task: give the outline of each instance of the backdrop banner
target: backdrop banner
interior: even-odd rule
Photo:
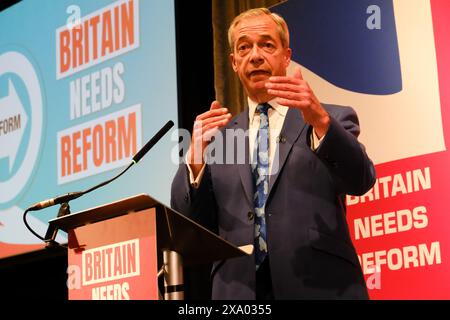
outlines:
[[[128,165],[136,152],[170,119],[178,126],[174,2],[166,0],[95,0],[44,0],[40,1],[24,0],[0,13],[0,174],[0,258],[44,247],[42,242],[27,230],[22,220],[24,210],[36,202],[71,192],[85,190],[116,175]],[[178,140],[173,141],[168,133],[138,165],[112,184],[71,202],[71,211],[75,212],[145,192],[166,205],[170,199],[170,183],[178,165],[170,159],[172,151]],[[34,212],[28,216],[31,227],[39,234],[44,236],[50,219],[56,217],[59,207],[52,207],[45,210]],[[67,235],[61,232],[56,241],[67,242]]]
[[[372,299],[450,299],[450,262],[448,258],[450,239],[448,233],[450,205],[445,196],[450,180],[449,157],[446,146],[450,131],[450,45],[447,39],[450,28],[450,3],[445,0],[417,0],[413,1],[393,0],[342,0],[338,1],[318,0],[287,1],[273,9],[284,16],[290,26],[294,65],[301,64],[304,77],[322,102],[351,106],[358,112],[361,129],[360,140],[365,146],[369,155],[376,165],[377,180],[373,188],[363,197],[347,196],[349,226]]]

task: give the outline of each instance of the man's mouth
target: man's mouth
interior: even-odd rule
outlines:
[[[261,70],[254,70],[249,73],[249,77],[262,76],[271,76],[271,73],[269,71]]]

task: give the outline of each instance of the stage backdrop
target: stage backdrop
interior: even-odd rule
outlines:
[[[376,163],[377,179],[375,187],[362,197],[347,197],[349,227],[367,282],[371,299],[450,299],[450,273],[449,248],[450,204],[447,193],[450,188],[450,155],[445,146],[450,134],[450,49],[448,38],[450,27],[450,3],[446,0],[342,0],[338,1],[320,0],[290,0],[274,8],[287,19],[292,36],[293,60],[303,67],[303,74],[321,101],[354,107],[359,116],[361,128],[360,141],[366,146],[368,154]]]
[[[177,128],[177,96],[174,4],[172,0],[94,0],[24,0],[0,14],[0,258],[43,247],[42,243],[27,230],[22,221],[23,211],[35,202],[74,191],[82,191],[117,174],[129,164],[132,157],[168,120],[173,120]],[[170,194],[170,184],[176,168],[171,158],[173,145],[170,132],[136,165],[126,174],[112,184],[71,202],[71,211],[75,212],[140,193],[146,193],[168,205]],[[58,206],[29,214],[29,223],[43,237],[47,228],[47,221],[57,216]],[[64,241],[64,233],[57,240]]]

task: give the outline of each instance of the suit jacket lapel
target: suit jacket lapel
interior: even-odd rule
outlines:
[[[278,178],[281,171],[291,150],[293,145],[306,126],[302,116],[299,111],[291,107],[286,114],[286,118],[284,122],[283,127],[280,133],[280,139],[277,145],[278,147],[278,170],[274,171],[274,169],[277,164],[277,154],[275,154],[274,161],[272,165],[272,172],[275,172],[275,174],[270,176],[269,184],[268,199],[270,196],[270,194],[273,187]]]
[[[253,195],[254,191],[253,182],[252,171],[250,163],[249,150],[249,139],[248,134],[246,134],[245,139],[245,160],[244,164],[238,164],[239,173],[241,180],[242,185],[246,196],[251,206],[253,206]],[[241,129],[245,132],[248,133],[249,126],[248,111],[247,107],[234,121],[234,129]],[[236,148],[239,148],[243,146],[235,146],[235,155],[236,153]]]

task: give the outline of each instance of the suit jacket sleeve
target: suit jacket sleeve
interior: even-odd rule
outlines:
[[[367,192],[375,183],[376,175],[373,164],[366,153],[365,148],[357,139],[360,133],[359,122],[356,112],[351,107],[340,107],[337,109],[333,108],[328,110],[331,118],[331,123],[326,136],[319,147],[316,151],[317,156],[327,165],[338,190],[345,194],[354,195],[361,195]]]
[[[172,182],[171,191],[171,207],[193,220],[199,223],[212,231],[216,231],[216,221],[217,207],[211,182],[210,170],[208,165],[206,166],[203,178],[198,188],[193,188],[189,182],[189,172],[186,164],[180,164],[179,168]]]

